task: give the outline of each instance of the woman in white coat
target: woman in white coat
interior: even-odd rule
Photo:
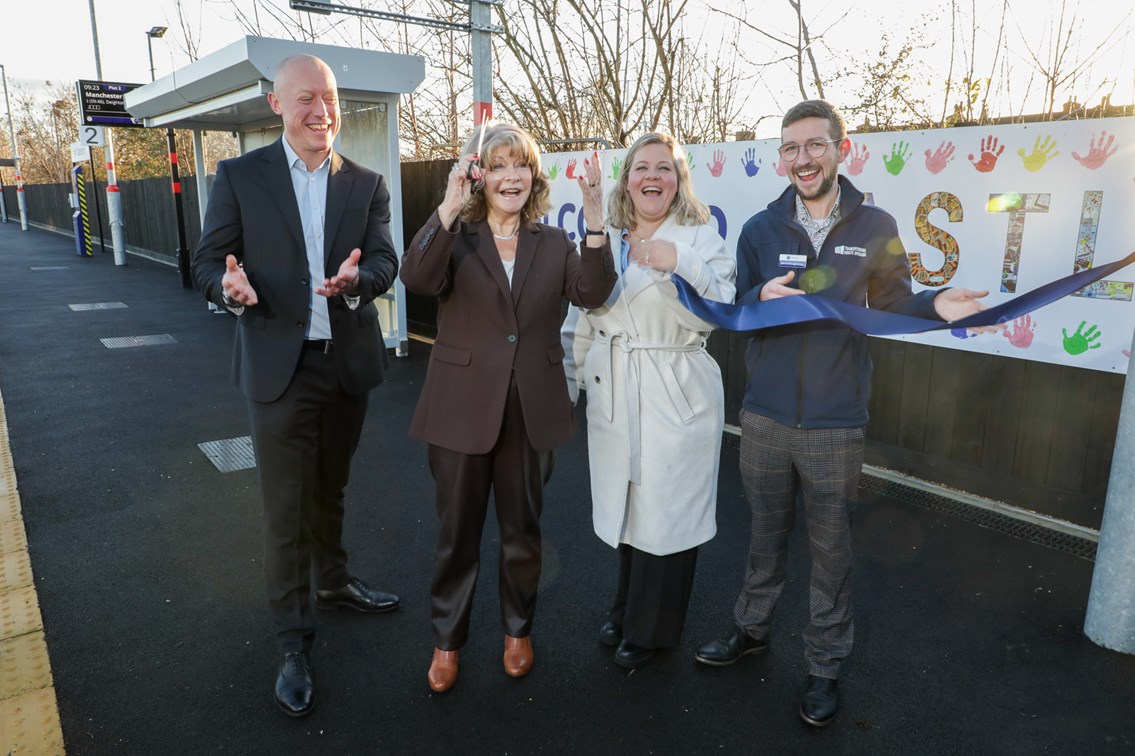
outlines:
[[[717,484],[724,417],[723,385],[719,367],[704,347],[713,326],[694,316],[679,303],[672,277],[678,274],[706,298],[732,304],[735,292],[735,260],[710,220],[710,209],[694,196],[686,154],[670,135],[650,132],[637,140],[628,151],[623,169],[608,202],[607,232],[623,272],[604,306],[594,309],[572,308],[564,324],[565,367],[573,402],[580,387],[587,390],[587,419],[594,529],[599,538],[619,551],[619,571],[614,601],[599,637],[616,648],[615,663],[633,669],[648,663],[657,650],[678,646],[692,588],[698,546],[714,537]]]

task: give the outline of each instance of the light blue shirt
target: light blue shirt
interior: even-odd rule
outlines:
[[[315,288],[321,288],[326,275],[324,257],[326,204],[330,159],[329,155],[315,171],[309,171],[304,163],[285,138],[281,138],[290,169],[290,174],[300,216],[307,258],[310,286],[309,315],[305,339],[332,339],[326,298],[316,293]]]
[[[628,237],[630,233],[628,229],[623,229],[621,234],[620,257],[620,271],[624,273],[630,264],[629,257],[631,243]]]

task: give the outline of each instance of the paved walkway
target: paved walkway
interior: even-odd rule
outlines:
[[[400,612],[376,617],[322,612],[313,660],[320,696],[315,714],[297,722],[280,717],[270,700],[275,660],[262,593],[258,488],[251,468],[223,472],[206,452],[232,440],[229,468],[241,468],[241,441],[249,432],[243,402],[228,380],[233,320],[210,312],[197,293],[180,289],[175,270],[133,257],[120,269],[109,254],[79,259],[69,237],[0,224],[0,386],[3,408],[0,501],[0,753],[107,754],[233,753],[562,754],[848,753],[853,754],[1127,754],[1135,752],[1135,658],[1098,648],[1081,634],[1093,563],[1082,555],[1034,543],[892,495],[894,489],[865,484],[855,527],[856,649],[842,680],[843,705],[834,725],[818,732],[799,723],[795,703],[805,673],[799,632],[807,612],[804,535],[793,534],[789,584],[778,611],[770,654],[718,670],[694,663],[693,649],[728,626],[747,548],[749,518],[740,487],[735,439],[724,439],[717,537],[702,549],[683,647],[633,674],[618,668],[595,638],[613,589],[616,556],[591,533],[585,437],[581,432],[558,452],[544,517],[545,565],[535,632],[536,666],[522,681],[504,676],[496,604],[496,527],[486,526],[483,573],[458,685],[446,695],[431,694],[424,679],[431,651],[428,598],[436,524],[424,449],[405,434],[425,371],[429,348],[414,341],[408,357],[395,360],[387,383],[375,392],[348,496],[347,544],[355,574],[404,598]]]

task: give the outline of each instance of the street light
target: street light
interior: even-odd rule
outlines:
[[[56,147],[56,156],[62,155],[62,150],[60,142],[59,129],[59,121],[61,117],[65,115],[68,103],[64,100],[56,100],[52,105],[52,116]]]
[[[189,254],[184,219],[184,210],[182,200],[175,133],[173,127],[167,127],[166,133],[170,164],[171,184],[175,207],[178,242],[176,257],[181,287],[187,289],[192,287],[189,268]],[[146,33],[152,82],[156,79],[152,52],[152,39],[161,37],[168,31],[166,26],[154,26]]]
[[[167,32],[167,27],[161,26],[155,26],[146,32],[151,75],[151,81],[155,80],[155,71],[152,52],[152,38],[160,38]]]

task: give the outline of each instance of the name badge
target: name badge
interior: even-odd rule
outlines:
[[[805,268],[807,264],[807,256],[796,254],[781,254],[779,258],[780,267],[785,268]]]

